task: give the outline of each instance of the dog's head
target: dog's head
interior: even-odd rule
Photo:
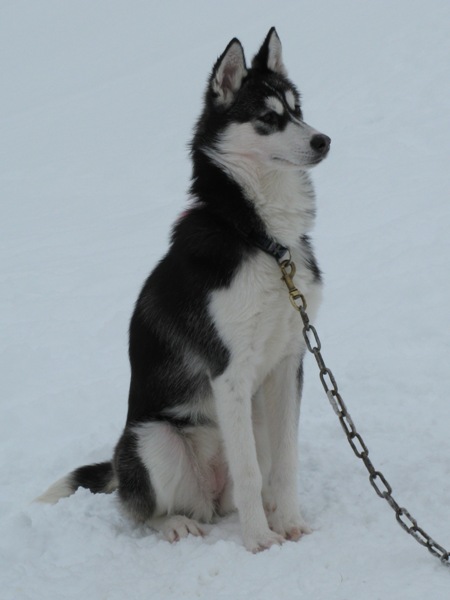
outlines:
[[[249,160],[263,168],[274,169],[290,169],[307,170],[320,162],[328,155],[331,139],[305,123],[301,109],[299,92],[288,78],[283,61],[281,43],[276,31],[272,28],[251,63],[251,68],[247,68],[242,44],[236,38],[231,41],[216,62],[209,80],[205,97],[205,110],[199,122],[204,149],[218,157],[222,156],[226,160]]]

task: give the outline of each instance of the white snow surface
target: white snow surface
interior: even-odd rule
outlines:
[[[354,421],[369,444],[371,459],[393,485],[395,497],[443,547],[450,548],[450,412],[448,398],[450,386],[450,176],[450,4],[449,0],[306,1],[174,1],[166,2],[3,0],[0,9],[1,71],[0,118],[1,391],[0,404],[0,596],[1,600],[241,598],[327,600],[449,599],[450,571],[398,527],[392,509],[373,492],[363,465],[353,454],[323,392],[312,357],[308,357],[300,430],[300,502],[313,534],[253,556],[243,548],[236,514],[208,527],[205,539],[189,538],[172,545],[153,532],[132,526],[118,510],[116,496],[94,495],[83,489],[52,507],[31,503],[49,484],[79,465],[109,459],[124,423],[129,379],[127,325],[140,285],[167,248],[171,223],[186,206],[190,172],[187,144],[200,109],[204,85],[213,62],[234,35],[243,42],[249,60],[273,24],[278,29],[289,74],[303,92],[306,121],[332,138],[331,156],[314,172],[319,212],[313,239],[325,279],[325,296],[318,323],[325,359],[335,374]]]

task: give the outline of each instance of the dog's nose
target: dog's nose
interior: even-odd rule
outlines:
[[[319,133],[312,136],[310,143],[311,147],[316,151],[322,154],[326,154],[330,148],[331,140],[327,135]]]

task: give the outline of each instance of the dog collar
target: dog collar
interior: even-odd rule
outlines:
[[[257,233],[252,233],[248,239],[256,246],[274,258],[280,263],[284,259],[288,258],[290,254],[289,248],[283,245],[267,235],[265,232],[261,232]]]
[[[245,231],[237,226],[236,229],[242,237],[244,237],[248,242],[262,250],[274,258],[280,263],[285,259],[290,258],[290,252],[289,248],[276,241],[264,231],[251,231],[253,232]],[[177,222],[181,221],[190,214],[193,210],[192,208],[188,208],[178,217]]]

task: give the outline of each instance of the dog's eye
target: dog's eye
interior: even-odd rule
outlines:
[[[273,111],[269,111],[258,117],[258,120],[267,125],[271,125],[272,126],[277,124],[278,120],[278,114]]]
[[[302,112],[299,104],[295,105],[294,113],[297,118],[301,119],[303,118]]]

